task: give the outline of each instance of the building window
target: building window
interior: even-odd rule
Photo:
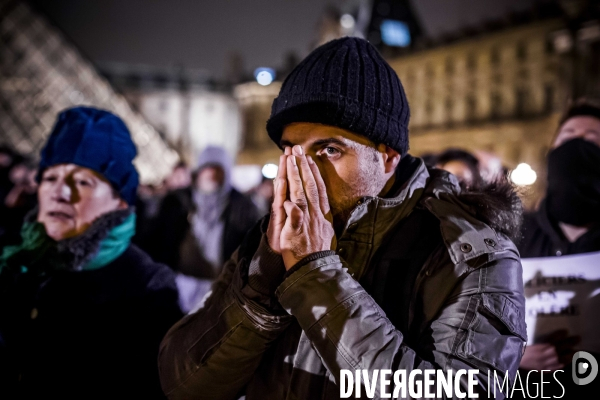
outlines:
[[[526,114],[527,107],[528,93],[527,89],[523,88],[517,88],[515,91],[515,115],[518,117],[524,117]]]
[[[554,52],[554,44],[552,38],[548,37],[550,38],[546,38],[545,43],[545,53],[548,54],[553,54]]]
[[[491,95],[490,100],[490,115],[492,119],[497,118],[501,115],[502,99],[499,93],[494,91]]]
[[[516,56],[517,60],[521,61],[525,61],[527,58],[527,47],[526,42],[522,41],[517,44],[516,51]]]
[[[546,85],[544,89],[544,111],[547,113],[551,113],[554,109],[554,87],[551,85]]]
[[[474,53],[469,53],[467,56],[466,62],[466,66],[467,70],[472,72],[476,70],[477,66],[477,61],[476,57]]]
[[[467,122],[475,121],[476,117],[476,101],[473,95],[469,95],[466,99],[465,104],[466,111],[465,116]]]
[[[449,57],[446,59],[445,66],[445,71],[447,75],[453,75],[455,70],[455,66],[453,58]]]
[[[445,101],[446,119],[447,123],[452,123],[453,121],[453,106],[454,106],[452,97],[448,97]]]
[[[492,66],[496,66],[500,64],[500,50],[498,46],[493,46],[495,47],[492,47],[490,55],[490,62]]]
[[[425,66],[425,74],[428,79],[430,79],[434,77],[434,71],[433,67],[429,64]]]
[[[425,105],[425,116],[426,118],[425,125],[430,125],[430,123],[433,117],[433,107],[431,99],[427,99]]]
[[[529,72],[527,69],[523,68],[522,68],[518,71],[518,75],[519,79],[520,79],[524,81],[529,79]]]

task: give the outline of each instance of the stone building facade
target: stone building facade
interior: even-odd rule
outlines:
[[[536,201],[543,188],[545,158],[568,94],[563,80],[564,72],[563,60],[555,48],[554,38],[564,25],[560,19],[552,19],[466,37],[451,43],[417,51],[389,60],[403,83],[411,108],[410,139],[411,153],[417,155],[439,152],[451,147],[475,151],[483,151],[497,155],[509,170],[523,162],[529,164],[538,174],[539,178],[529,191],[528,206]]]
[[[188,165],[194,167],[201,151],[209,144],[224,147],[233,158],[238,152],[241,138],[242,120],[239,105],[230,92],[229,87],[221,88],[211,81],[203,70],[177,67],[156,67],[140,65],[116,64],[101,65],[102,74],[123,94],[130,104],[144,116]]]

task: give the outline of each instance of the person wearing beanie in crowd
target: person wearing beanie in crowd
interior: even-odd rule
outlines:
[[[375,372],[404,370],[408,376],[412,371],[477,369],[475,393],[487,398],[488,373],[513,382],[526,339],[522,272],[518,252],[509,238],[518,226],[520,203],[509,185],[488,193],[463,192],[454,176],[442,170],[426,168],[422,160],[408,155],[409,105],[397,75],[372,45],[362,39],[345,37],[325,44],[311,52],[286,78],[274,103],[266,131],[282,149],[271,215],[255,226],[226,264],[203,308],[178,322],[163,339],[159,359],[162,388],[169,398],[235,399],[244,394],[246,399],[335,399],[341,396],[341,370],[362,370],[371,378]],[[374,398],[385,397],[377,380]],[[416,386],[424,384],[423,374],[415,376]],[[468,392],[466,375],[459,390]],[[438,388],[427,386],[435,394]]]
[[[111,398],[165,398],[160,387],[156,361],[159,343],[170,326],[182,317],[173,273],[167,266],[155,263],[149,256],[130,242],[135,230],[135,214],[133,209],[138,183],[138,174],[132,162],[137,152],[125,123],[110,112],[88,107],[76,107],[61,112],[42,152],[38,173],[38,207],[27,216],[21,230],[22,244],[4,248],[0,260],[0,398],[106,399]]]
[[[165,263],[181,274],[178,278],[180,284],[181,307],[187,312],[194,308],[202,298],[210,284],[220,273],[224,262],[229,259],[248,231],[260,217],[257,209],[251,199],[233,188],[231,181],[232,159],[222,147],[208,146],[199,156],[197,167],[193,174],[193,186],[174,191],[163,200],[156,220],[150,253],[157,260]],[[190,277],[210,281],[208,285],[185,277]]]

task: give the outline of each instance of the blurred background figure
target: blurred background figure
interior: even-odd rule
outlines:
[[[22,240],[16,246],[5,246],[0,257],[0,397],[8,399],[21,398],[102,399],[115,397],[152,399],[164,397],[159,383],[157,361],[159,343],[169,328],[183,315],[179,307],[174,274],[167,266],[155,263],[146,253],[130,242],[135,230],[135,215],[133,211],[138,183],[138,173],[132,162],[138,152],[122,119],[106,111],[87,107],[77,107],[61,112],[42,151],[37,178],[39,185],[37,192],[38,207],[27,215],[21,229]],[[13,188],[25,186],[10,204],[17,204],[36,186],[31,183],[31,166],[26,163],[24,169],[11,171],[14,177],[21,176]]]
[[[10,170],[9,175],[10,182],[13,186],[6,196],[4,200],[2,220],[3,233],[0,234],[0,248],[8,245],[17,244],[20,240],[20,228],[27,213],[35,207],[37,203],[37,183],[35,179],[37,171],[37,165],[32,161],[26,158],[20,157],[18,162],[14,164]]]
[[[163,181],[162,185],[141,184],[138,189],[138,196],[136,204],[137,223],[136,230],[136,234],[132,241],[144,249],[150,249],[152,245],[150,242],[160,207],[165,195],[173,191],[189,187],[191,183],[191,173],[186,163],[181,161],[174,166],[172,171]]]
[[[517,243],[521,257],[554,257],[600,251],[600,108],[597,103],[584,100],[579,100],[569,107],[561,119],[547,158],[547,187],[545,196],[537,211],[526,213],[522,227],[522,240]],[[553,333],[541,343],[532,344],[526,347],[520,366],[524,370],[550,370],[565,369],[561,381],[569,398],[584,398],[586,391],[572,383],[570,366],[575,347],[582,338],[567,335],[567,330],[560,330]],[[558,393],[559,388],[555,385],[548,391]],[[595,382],[594,393],[599,388]]]
[[[479,168],[480,167],[479,160],[472,154],[464,150],[452,148],[443,152],[436,157],[436,167],[448,171],[457,177],[462,186],[466,188],[475,187],[480,187],[483,183]]]
[[[9,176],[11,168],[19,161],[21,157],[14,152],[9,146],[0,145],[0,203],[4,204],[4,200],[8,193],[11,189],[13,185],[11,181]]]
[[[545,198],[537,211],[526,214],[522,230],[524,236],[518,248],[522,257],[546,257],[600,251],[600,108],[596,103],[580,100],[570,107],[561,120],[547,159],[548,180]]]
[[[192,186],[174,191],[167,195],[161,205],[154,229],[151,251],[156,260],[166,263],[179,273],[178,280],[182,308],[186,311],[193,309],[208,290],[210,282],[219,275],[223,264],[238,247],[246,233],[258,220],[260,216],[259,211],[250,198],[233,188],[231,181],[232,160],[224,149],[216,146],[209,146],[200,155],[197,166],[193,173]]]
[[[166,191],[172,191],[189,187],[191,184],[191,180],[192,178],[190,170],[185,162],[181,161],[175,165],[170,175],[165,178],[164,184]]]
[[[249,191],[247,193],[250,197],[254,203],[258,210],[260,216],[270,213],[271,205],[273,201],[274,189],[273,183],[273,179],[268,178],[263,176],[260,183]]]
[[[0,249],[2,248],[4,243],[8,237],[12,236],[12,229],[13,225],[10,220],[8,210],[5,204],[5,200],[7,196],[11,191],[14,185],[11,179],[10,174],[12,167],[17,164],[22,160],[22,156],[18,155],[10,146],[0,145]]]
[[[496,154],[492,152],[480,150],[476,150],[472,152],[479,162],[479,169],[480,175],[484,182],[492,182],[501,179],[505,179],[509,178],[509,168],[504,165],[502,159]]]

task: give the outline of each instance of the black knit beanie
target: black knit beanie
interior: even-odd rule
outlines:
[[[284,81],[278,97],[273,101],[271,115],[267,123],[267,130],[270,137],[278,146],[285,126],[295,122],[311,122],[334,126],[365,136],[376,144],[383,143],[404,155],[408,150],[408,139],[409,107],[403,87],[396,73],[373,46],[365,40],[352,37],[347,37],[331,41],[319,47],[309,54],[290,74]]]

